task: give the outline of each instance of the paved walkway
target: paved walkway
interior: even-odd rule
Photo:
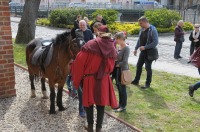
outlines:
[[[189,36],[189,34],[186,34],[185,36],[186,40],[184,43],[181,53],[181,55],[183,58],[178,60],[174,60],[173,56],[175,43],[173,40],[174,39],[173,35],[165,36],[160,36],[159,39],[159,43],[158,47],[159,53],[159,59],[155,62],[153,62],[152,68],[156,70],[172,73],[180,75],[184,75],[192,77],[199,77],[199,75],[197,70],[198,69],[193,66],[189,64],[187,64],[187,62],[189,58],[189,51],[190,41],[188,40]],[[57,34],[67,30],[64,29],[48,27],[38,26],[36,28],[36,38],[40,37],[47,38],[51,38],[56,36],[56,34]],[[13,38],[15,38],[17,33],[18,25],[19,20],[20,22],[20,18],[16,17],[11,17],[12,34]],[[129,44],[132,51],[133,51],[137,40],[138,40],[138,37],[130,37],[126,40]],[[136,65],[138,57],[139,56],[133,56],[132,52],[129,58],[129,63],[135,65]]]

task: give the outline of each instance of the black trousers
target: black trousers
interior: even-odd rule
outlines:
[[[102,128],[102,125],[104,116],[104,112],[105,106],[100,106],[98,105],[96,106],[97,110],[97,122],[96,127],[98,128]],[[88,125],[93,125],[94,122],[93,117],[93,113],[94,115],[93,111],[93,107],[95,106],[91,105],[90,107],[85,107],[85,108],[87,115],[87,119]]]
[[[121,69],[122,68],[118,67],[116,69],[116,84],[119,94],[119,106],[123,108],[126,108],[127,102],[127,98],[126,85],[121,84]]]
[[[147,55],[146,51],[142,51],[139,56],[138,60],[137,65],[136,75],[134,80],[135,82],[139,82],[140,80],[140,79],[142,72],[143,65],[145,64],[145,68],[147,73],[146,81],[146,85],[150,85],[150,84],[152,80],[152,71],[151,64],[152,66],[152,61],[151,61],[147,59]]]
[[[192,55],[195,49],[195,47],[194,43],[191,43],[190,48],[190,57]]]

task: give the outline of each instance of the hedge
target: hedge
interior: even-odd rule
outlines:
[[[105,19],[107,23],[107,24],[111,24],[111,23],[115,22],[118,16],[118,14],[119,12],[115,10],[109,9],[110,10],[106,9],[100,9],[96,10],[96,11],[92,13],[92,17],[95,19],[98,14],[102,15],[103,17],[103,19]]]
[[[177,11],[172,10],[168,10],[164,8],[163,9],[147,10],[144,15],[148,18],[149,22],[157,27],[162,28],[168,28],[172,26],[175,26],[177,23],[177,21],[181,20],[181,17]]]
[[[49,18],[50,22],[51,25],[57,27],[66,28],[68,24],[69,25],[73,25],[74,22],[77,16],[78,15],[87,16],[85,10],[86,9],[79,8],[75,9],[77,8],[70,8],[66,9],[58,9],[51,11]]]

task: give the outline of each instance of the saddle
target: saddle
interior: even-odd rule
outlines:
[[[40,66],[41,70],[45,73],[45,69],[50,63],[52,58],[53,52],[53,44],[52,40],[42,40],[41,42],[41,46],[37,47],[36,48],[34,53],[32,57],[32,64],[35,65]]]

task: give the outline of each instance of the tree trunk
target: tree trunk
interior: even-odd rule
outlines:
[[[25,0],[25,4],[24,6],[23,13],[22,17],[18,26],[18,30],[15,42],[18,43],[27,43],[31,40],[35,38],[36,21],[38,15],[38,11],[40,3],[41,0]]]

